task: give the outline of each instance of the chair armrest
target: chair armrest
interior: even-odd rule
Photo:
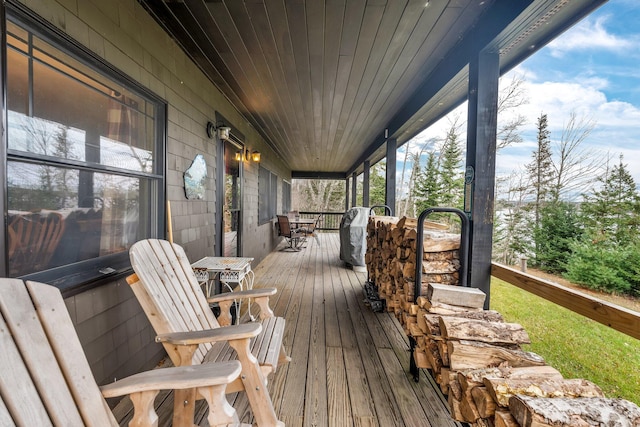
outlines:
[[[235,325],[199,331],[180,332],[161,334],[156,337],[156,342],[165,342],[176,345],[196,345],[205,343],[243,339],[255,337],[262,331],[262,324],[257,323],[247,323],[239,325]]]
[[[220,302],[225,301],[243,298],[251,298],[266,297],[274,295],[278,292],[276,288],[264,288],[262,289],[256,289],[233,292],[227,292],[211,296],[206,299],[210,303]]]
[[[238,378],[241,372],[241,365],[239,361],[222,362],[192,366],[161,368],[136,374],[106,385],[99,386],[103,396],[107,398],[120,396],[147,391],[187,389],[217,385],[228,384]]]

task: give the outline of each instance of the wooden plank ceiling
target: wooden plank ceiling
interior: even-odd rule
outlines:
[[[467,64],[479,49],[492,43],[514,59],[530,53],[531,39],[542,39],[557,33],[600,0],[420,0],[141,0],[145,7],[257,129],[297,176],[327,174],[344,175],[358,169],[364,160],[377,161],[384,156],[385,129],[402,144],[466,98]],[[563,10],[566,16],[555,21],[547,16],[560,16]],[[545,15],[545,26],[539,25]]]

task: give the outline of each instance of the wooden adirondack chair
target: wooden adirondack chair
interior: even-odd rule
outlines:
[[[238,422],[237,415],[225,398],[225,386],[240,375],[241,365],[236,361],[204,366],[163,368],[141,373],[101,387],[96,384],[70,317],[59,290],[53,286],[16,279],[0,279],[0,347],[3,351],[0,366],[0,425],[55,426],[119,426],[104,398],[129,394],[134,405],[135,415],[129,426],[157,426],[157,416],[153,407],[155,397],[159,390],[182,388],[196,388],[209,404],[208,422],[212,426],[220,426]],[[193,426],[193,414],[183,413],[184,425]]]
[[[277,368],[278,363],[289,361],[282,344],[285,322],[283,318],[275,317],[269,306],[268,298],[276,293],[276,289],[261,289],[225,293],[206,299],[182,247],[164,240],[148,239],[135,243],[130,250],[131,263],[136,274],[126,278],[158,336],[155,341],[161,342],[175,365],[180,366],[237,359],[243,364],[241,378],[228,386],[227,392],[245,391],[258,426],[284,425],[277,418],[267,388],[267,376]],[[228,325],[230,321],[228,310],[233,300],[246,297],[252,298],[260,308],[260,322],[221,327],[208,303],[218,302],[226,314],[219,317]],[[187,395],[184,400],[190,401],[194,400]]]

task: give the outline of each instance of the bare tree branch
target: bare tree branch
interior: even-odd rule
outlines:
[[[514,110],[523,105],[529,102],[526,91],[524,87],[524,80],[523,76],[514,74],[509,84],[500,91],[498,97],[498,116],[503,115],[507,112]],[[519,133],[519,128],[525,124],[526,118],[519,114],[503,124],[500,124],[497,130],[497,150],[521,142],[522,139]]]
[[[589,187],[597,175],[603,163],[601,154],[590,148],[585,147],[583,143],[588,137],[597,123],[594,119],[582,116],[577,118],[576,112],[572,112],[567,123],[563,128],[561,139],[554,143],[554,160],[553,165],[556,177],[555,190],[555,200],[574,200],[583,192],[587,191]]]

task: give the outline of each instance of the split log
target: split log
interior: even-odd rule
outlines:
[[[562,374],[556,369],[547,365],[541,366],[511,367],[497,367],[466,370],[458,371],[457,378],[461,386],[464,390],[479,386],[483,386],[485,377],[495,378],[516,379],[523,379],[533,377],[538,378],[542,381],[552,379],[559,380],[563,379]]]
[[[475,423],[471,424],[472,427],[495,427],[493,420],[493,418],[481,418],[475,421]]]
[[[481,418],[488,418],[493,416],[497,407],[497,405],[495,401],[489,392],[486,387],[473,387],[470,392],[471,396]]]
[[[447,396],[447,400],[449,407],[450,412],[452,418],[457,421],[465,421],[465,420],[460,410],[460,405],[461,401],[457,400],[453,395],[454,394],[450,394]]]
[[[444,366],[450,366],[450,362],[449,358],[448,347],[447,342],[441,339],[441,340],[436,341],[440,355],[441,358]]]
[[[402,228],[408,227],[409,228],[416,228],[417,226],[417,219],[415,218],[410,218],[406,216],[403,216],[403,217],[399,219],[397,223],[397,227]]]
[[[411,218],[404,216],[398,222],[398,226],[401,227],[413,228],[417,228],[418,222],[417,218]],[[440,230],[447,230],[451,227],[449,225],[433,221],[425,220],[423,224],[423,228],[428,228]]]
[[[454,396],[458,401],[462,399],[463,395],[463,392],[461,387],[458,381],[450,378],[449,386],[449,390]]]
[[[425,326],[427,330],[427,334],[435,336],[441,336],[440,323],[440,315],[431,314],[431,313],[423,314],[423,318],[425,322]]]
[[[449,368],[445,367],[443,367],[440,372],[440,379],[439,383],[441,391],[443,395],[448,395],[449,393],[449,387],[451,375],[451,372]]]
[[[425,334],[436,335],[441,335],[440,326],[440,317],[445,316],[452,316],[463,319],[473,319],[484,320],[494,322],[504,322],[501,314],[496,311],[489,310],[456,312],[457,313],[446,315],[429,313],[426,309],[420,309],[417,314],[417,322],[419,327]]]
[[[476,421],[481,418],[478,409],[471,396],[467,396],[463,395],[463,399],[460,402],[459,408],[461,416],[464,418],[461,421],[472,423]]]
[[[429,302],[426,296],[418,296],[415,300],[417,305],[421,308],[426,310],[424,306]]]
[[[426,353],[423,348],[416,347],[413,354],[414,356],[414,360],[416,364],[417,368],[424,369],[431,369],[431,365],[427,357]]]
[[[520,427],[515,419],[509,411],[500,410],[502,411],[496,411],[494,415],[494,427]]]
[[[455,315],[455,317],[462,318],[470,319],[481,320],[492,322],[504,322],[502,315],[498,312],[494,310],[481,310],[479,311],[468,311],[460,313]]]
[[[441,316],[440,319],[440,328],[442,336],[449,339],[470,340],[491,343],[518,344],[529,344],[530,340],[528,334],[520,324],[499,322],[489,322],[481,320],[465,319]]]
[[[510,366],[516,367],[525,366],[539,366],[545,364],[544,359],[540,356],[534,353],[520,350],[511,349],[484,343],[469,341],[448,341],[448,348],[450,367],[454,370],[473,369],[498,366],[506,362]]]
[[[563,397],[571,398],[582,397],[604,397],[602,390],[595,384],[589,381],[582,379],[564,379],[558,380],[542,379],[533,377],[525,379],[507,379],[486,377],[483,382],[490,394],[497,404],[504,407],[508,406],[510,397],[517,394],[535,397],[546,397],[550,398]]]
[[[460,267],[460,261],[456,259],[451,260],[436,261],[422,260],[422,273],[453,273],[458,271]],[[413,264],[413,269],[412,273],[415,272],[415,264]],[[470,288],[462,288],[465,289],[472,289]],[[413,274],[412,275],[408,277],[413,277]]]
[[[436,283],[429,283],[426,295],[430,302],[433,304],[439,303],[463,307],[483,308],[484,302],[486,298],[486,294],[479,289],[475,288],[456,286],[449,286]]]
[[[622,399],[608,398],[540,398],[516,395],[509,398],[509,410],[521,427],[543,427],[547,426],[560,427],[614,426],[619,427],[640,427],[640,408],[633,403]]]
[[[433,314],[450,315],[456,316],[465,313],[472,311],[479,312],[483,310],[480,308],[476,308],[462,307],[441,303],[431,303],[427,298],[425,303],[424,301],[422,307],[428,311]]]
[[[429,340],[425,349],[425,353],[433,371],[435,374],[439,374],[443,366],[442,360],[440,356],[436,342],[432,340]]]
[[[430,231],[425,231],[423,235],[423,248],[424,252],[439,252],[455,250],[459,249],[460,245],[460,235],[458,234],[446,233]],[[416,240],[412,240],[412,249],[416,251]]]
[[[410,335],[415,338],[425,335],[415,322],[418,319],[412,316],[408,318],[409,322],[408,326],[409,328]]]
[[[420,291],[420,295],[427,295],[428,287],[430,283],[434,283],[451,286],[457,286],[459,282],[459,275],[458,271],[453,273],[423,273],[421,282]],[[408,280],[414,281],[414,277],[410,277]]]
[[[417,324],[420,329],[423,333],[423,334],[427,334],[430,333],[428,328],[427,326],[427,322],[425,316],[425,315],[429,313],[425,310],[421,308],[419,308],[417,314],[416,313]]]
[[[459,263],[459,250],[450,250],[452,251],[432,252],[424,252],[422,259],[425,261],[435,261],[458,260]],[[413,259],[414,264],[416,260],[415,256],[415,252],[412,251]]]
[[[374,215],[369,217],[369,223],[372,223],[374,228],[378,228],[382,226],[383,225],[394,225],[394,226],[399,222],[399,218],[398,217],[388,216],[380,216]]]

